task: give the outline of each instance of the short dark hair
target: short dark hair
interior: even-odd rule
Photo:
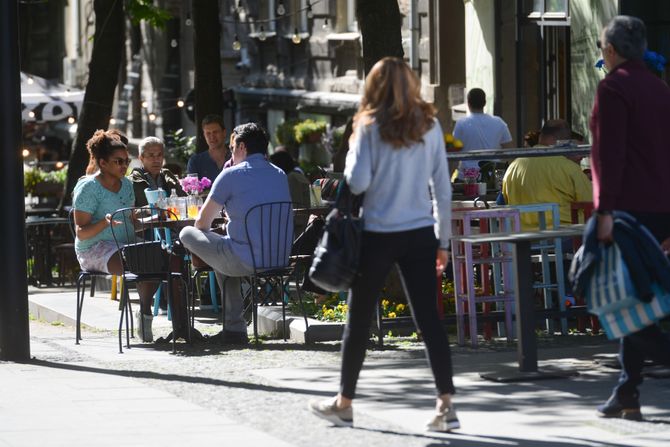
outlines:
[[[225,130],[226,128],[224,124],[222,116],[215,114],[208,114],[203,118],[201,123],[201,127],[204,127],[204,125],[216,123],[217,125],[218,123],[221,128],[221,129]]]
[[[233,131],[235,145],[239,142],[244,142],[247,149],[247,154],[252,154],[257,153],[266,154],[269,140],[267,133],[259,124],[252,122],[236,126]]]
[[[480,88],[474,88],[468,91],[467,98],[467,103],[471,109],[483,109],[486,104],[486,95],[484,91]]]
[[[540,141],[541,141],[548,137],[552,137],[558,140],[571,140],[572,132],[569,125],[566,120],[560,119],[555,119],[546,121],[541,130],[540,135]]]
[[[643,21],[636,17],[620,15],[613,18],[606,26],[604,32],[605,43],[611,44],[619,55],[623,58],[629,60],[642,60],[647,47],[646,27]]]
[[[270,162],[284,171],[287,175],[294,170],[297,165],[295,161],[289,153],[285,150],[276,150],[275,148],[275,152],[270,156]]]

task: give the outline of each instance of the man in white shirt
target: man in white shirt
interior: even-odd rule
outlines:
[[[467,95],[467,101],[469,112],[467,116],[457,121],[453,133],[454,137],[462,141],[463,145],[462,152],[475,150],[509,148],[513,147],[512,138],[507,125],[500,117],[489,115],[483,112],[486,104],[486,94],[481,88],[472,88]],[[479,168],[479,161],[473,160],[468,160],[459,162],[459,179],[463,178],[463,169],[472,167]]]

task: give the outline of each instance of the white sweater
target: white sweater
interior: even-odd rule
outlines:
[[[357,129],[346,159],[344,175],[353,193],[358,194],[365,192],[363,210],[365,230],[384,233],[405,231],[434,225],[441,248],[448,248],[451,234],[451,191],[446,152],[441,125],[435,120],[434,126],[423,135],[423,141],[415,143],[409,146],[396,149],[391,145],[382,141],[376,124],[361,126]]]

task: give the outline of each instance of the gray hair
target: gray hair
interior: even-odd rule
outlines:
[[[623,58],[629,60],[642,60],[647,47],[646,31],[646,27],[643,21],[636,17],[620,15],[613,18],[605,28],[604,33],[605,43],[611,44],[619,55]]]
[[[164,149],[165,146],[163,141],[159,138],[157,137],[152,136],[144,138],[139,144],[138,147],[138,155],[141,156],[147,146],[159,145]]]

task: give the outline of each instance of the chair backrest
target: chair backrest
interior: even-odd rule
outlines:
[[[245,232],[250,247],[253,265],[255,272],[286,267],[288,265],[293,241],[293,214],[292,201],[272,202],[256,205],[249,209],[245,216]]]
[[[75,228],[74,214],[75,210],[72,206],[68,212],[68,219],[70,231],[73,239],[74,241],[76,238],[76,226]]]
[[[167,237],[169,230],[168,222],[174,219],[174,214],[167,210],[155,208],[151,210],[141,207],[130,207],[118,210],[112,214],[110,221],[118,223],[111,226],[113,236],[121,255],[124,271],[136,274],[148,274],[155,275],[164,274],[168,271],[169,263],[169,254],[165,249]]]

